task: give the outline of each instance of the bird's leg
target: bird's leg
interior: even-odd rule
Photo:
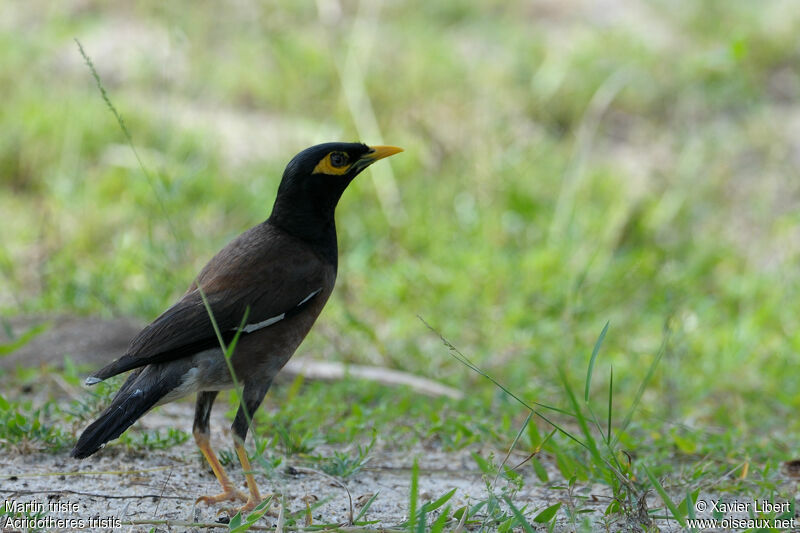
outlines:
[[[251,510],[262,501],[244,445],[251,420],[259,406],[271,383],[271,382],[254,386],[245,385],[242,396],[242,403],[238,410],[232,426],[234,437],[234,446],[238,457],[244,471],[249,492],[249,496],[244,506],[238,510],[243,512]]]
[[[211,504],[229,500],[246,500],[246,496],[242,492],[235,488],[210,446],[208,435],[195,433],[194,435],[198,446],[211,467],[214,474],[222,487],[223,492],[216,495],[208,495],[197,498],[196,503],[201,503]]]
[[[236,452],[245,473],[245,477],[249,492],[249,496],[245,504],[240,510],[244,511],[248,511],[252,509],[262,501],[257,484],[253,475],[253,471],[248,458],[247,453],[242,442],[236,437],[234,437],[234,444]]]
[[[197,499],[196,503],[202,502],[208,504],[217,503],[221,501],[241,499],[246,500],[245,494],[235,488],[210,445],[209,432],[209,420],[211,409],[218,391],[204,391],[198,393],[193,431],[194,438],[201,452],[210,465],[215,476],[222,486],[223,492],[212,496],[202,496]]]

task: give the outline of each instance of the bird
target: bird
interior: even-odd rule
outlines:
[[[246,502],[240,511],[251,510],[262,501],[244,445],[250,423],[276,375],[294,353],[312,327],[334,289],[339,255],[334,213],[342,193],[359,173],[375,162],[403,151],[399,147],[356,143],[331,142],[313,146],[298,153],[285,167],[269,218],[233,239],[202,268],[181,298],[137,334],[129,344],[126,353],[86,378],[86,385],[93,385],[121,373],[131,371],[109,404],[81,434],[70,455],[78,459],[88,457],[119,436],[152,408],[197,393],[192,435],[222,488],[222,493],[198,497],[197,503],[214,504],[232,499]],[[210,445],[209,417],[218,392],[240,386],[240,403],[231,427],[235,450],[245,475],[248,496],[237,490]],[[232,354],[227,360],[222,348],[236,339]]]

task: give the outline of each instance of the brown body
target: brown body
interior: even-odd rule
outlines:
[[[228,291],[234,291],[240,294],[250,291],[252,295],[248,300],[252,302],[246,323],[251,324],[267,319],[295,306],[315,291],[320,290],[309,301],[303,312],[252,332],[241,336],[232,358],[233,365],[237,375],[246,378],[247,374],[259,374],[259,369],[282,368],[310,330],[333,291],[337,272],[337,265],[319,254],[301,240],[268,223],[264,223],[249,230],[233,241],[210,261],[198,276],[197,281],[207,295],[213,294],[224,300]],[[236,271],[257,271],[255,288],[242,286],[241,278]],[[270,295],[259,295],[259,284],[270,287]],[[193,282],[187,294],[197,289]]]
[[[302,312],[251,332],[240,335],[231,358],[231,363],[238,381],[245,386],[255,379],[259,381],[271,380],[288,361],[306,336],[324,307],[334,288],[337,268],[300,240],[266,222],[243,233],[217,254],[202,270],[181,301],[188,300],[194,303],[198,282],[209,302],[224,302],[234,293],[251,303],[246,324],[252,324],[279,315],[278,309],[291,309],[319,288]],[[197,391],[218,391],[232,388],[234,384],[222,351],[218,344],[192,356],[188,364],[191,369],[182,383],[158,403],[165,403]],[[223,321],[226,326],[239,317],[238,327],[248,306],[211,305],[215,318],[220,307],[233,319]],[[270,299],[259,298],[258,287],[268,286],[274,288]],[[250,285],[243,286],[239,272],[249,272]]]
[[[134,338],[125,354],[86,379],[90,385],[115,375],[133,370],[110,404],[81,435],[71,454],[75,458],[86,458],[117,437],[154,406],[197,392],[197,399],[193,432],[198,445],[224,489],[222,494],[199,498],[209,503],[245,497],[233,486],[209,445],[209,415],[217,393],[238,383],[243,387],[241,402],[232,426],[235,449],[245,471],[249,490],[244,510],[254,507],[261,499],[243,445],[253,416],[277,373],[285,365],[314,324],[334,288],[338,257],[334,213],[338,200],[353,178],[373,162],[402,150],[392,147],[371,147],[357,143],[327,143],[302,151],[286,167],[270,218],[240,235],[212,258],[179,301],[165,311]],[[233,376],[221,347],[238,338],[231,358]]]

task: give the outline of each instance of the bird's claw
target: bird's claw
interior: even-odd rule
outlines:
[[[200,496],[195,502],[196,504],[201,503],[209,505],[218,503],[224,501],[240,500],[244,501],[249,499],[244,493],[233,487],[225,487],[222,493],[211,496]]]
[[[248,497],[246,503],[242,506],[237,508],[235,507],[227,507],[220,510],[226,513],[231,517],[239,512],[243,515],[246,515],[250,511],[256,507],[260,502]]]
[[[255,508],[255,507],[261,503],[260,499],[257,501],[251,497],[249,498],[248,498],[245,504],[240,508],[239,507],[239,511],[243,513],[248,512]]]

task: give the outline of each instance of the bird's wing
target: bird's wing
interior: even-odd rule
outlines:
[[[331,283],[326,275],[322,260],[301,242],[268,226],[260,225],[246,232],[230,243],[209,262],[184,296],[147,326],[131,341],[127,353],[88,378],[87,383],[92,384],[131,369],[149,364],[179,359],[219,345],[209,314],[197,284],[201,287],[221,334],[226,342],[232,339],[238,329],[247,334],[271,325],[300,312],[308,306]]]

